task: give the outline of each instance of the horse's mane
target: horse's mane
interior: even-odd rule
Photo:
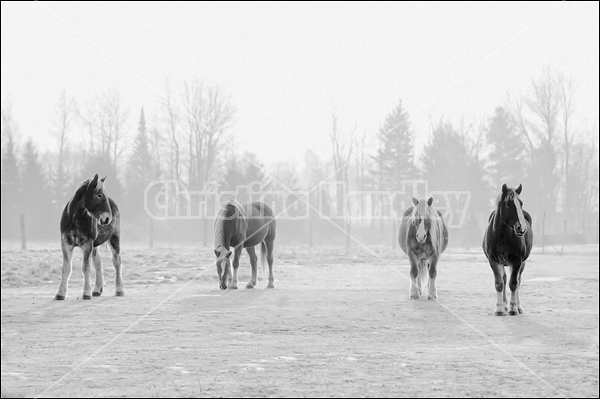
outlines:
[[[217,215],[215,219],[214,228],[214,249],[217,250],[221,247],[224,247],[224,221],[231,219],[233,215],[245,215],[244,208],[238,201],[234,200],[229,200],[222,206]],[[232,206],[235,210],[233,214],[231,212],[231,208]]]
[[[442,253],[444,248],[444,225],[442,216],[433,205],[428,206],[426,200],[421,200],[418,204],[414,206],[412,214],[410,218],[411,222],[418,216],[431,220],[431,223],[429,233],[432,245],[438,254]]]
[[[69,202],[67,209],[69,214],[72,215],[74,214],[79,204],[83,198],[87,190],[88,186],[92,179],[88,179],[83,181],[77,189],[75,193]]]

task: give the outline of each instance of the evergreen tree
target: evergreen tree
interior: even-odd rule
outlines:
[[[129,212],[132,217],[141,217],[144,213],[144,195],[146,188],[156,176],[155,174],[156,170],[155,163],[150,153],[150,147],[146,127],[145,117],[143,108],[142,107],[138,128],[138,132],[135,138],[133,146],[133,151],[128,163],[126,176],[127,186],[127,205],[130,207]]]
[[[20,196],[20,182],[18,164],[15,144],[13,134],[7,133],[2,154],[1,193],[1,209],[2,235],[6,237],[14,237],[18,232],[18,207]]]
[[[524,181],[527,168],[526,161],[527,158],[525,145],[514,121],[509,112],[504,107],[497,107],[495,113],[490,122],[487,134],[487,141],[491,147],[491,151],[489,155],[489,171],[493,181],[493,185],[499,187],[504,183],[515,187]]]
[[[474,152],[467,136],[455,130],[451,124],[442,121],[434,131],[431,141],[426,145],[421,159],[423,166],[423,178],[428,181],[428,187],[430,191],[446,193],[451,202],[440,205],[450,206],[454,218],[452,222],[455,228],[459,220],[463,219],[466,224],[459,227],[467,227],[464,231],[463,238],[467,239],[470,244],[475,244],[480,238],[479,233],[482,226],[476,224],[480,220],[483,214],[484,221],[490,209],[488,187],[485,182],[485,169],[482,161]],[[469,203],[460,203],[452,202],[461,199],[466,201],[466,197],[451,197],[458,192],[471,192]],[[461,213],[465,208],[466,205],[466,216]]]
[[[51,214],[51,199],[49,194],[50,190],[43,168],[40,162],[38,152],[31,138],[25,145],[23,154],[21,178],[21,199],[19,205],[20,209],[20,213],[24,214],[29,233],[34,236],[43,236],[56,230],[58,225],[55,221],[50,221],[46,216]]]
[[[378,170],[373,173],[380,176],[382,185],[384,189],[398,191],[402,190],[402,183],[407,180],[412,180],[416,178],[414,163],[414,154],[413,133],[410,126],[409,116],[403,107],[401,100],[398,105],[386,118],[384,125],[380,130],[378,137],[380,142],[380,146],[374,159]]]

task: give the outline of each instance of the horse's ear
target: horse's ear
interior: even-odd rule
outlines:
[[[522,190],[522,185],[521,183],[515,191],[518,195],[520,195]]]
[[[214,253],[216,257],[219,257],[220,254],[219,251],[218,252],[215,248]]]
[[[226,258],[228,258],[232,255],[232,251],[228,251],[226,255]]]
[[[433,202],[433,198],[431,196],[428,200],[428,206],[432,206]]]
[[[415,206],[418,205],[419,201],[417,198],[413,197],[412,196],[412,201]]]
[[[504,183],[502,187],[502,190],[503,194],[506,194],[508,190],[506,183]]]
[[[95,188],[97,185],[98,179],[98,175],[97,173],[91,181],[90,180],[87,186],[87,190],[90,190],[92,188],[96,189]]]
[[[106,175],[105,177],[101,179],[101,182],[104,183],[107,177]]]

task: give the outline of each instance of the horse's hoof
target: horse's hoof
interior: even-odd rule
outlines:
[[[274,289],[275,287],[273,283],[269,283],[267,286],[267,289]]]
[[[518,312],[519,314],[523,314],[524,312],[522,308],[518,308]]]
[[[83,300],[90,300],[93,298],[89,295],[85,295],[85,293],[82,297]]]
[[[415,300],[416,300],[420,299],[420,295],[416,294],[411,294],[410,299]]]
[[[430,296],[432,295],[428,296],[428,300],[437,300],[437,296]]]
[[[505,316],[507,315],[506,312],[502,311],[495,311],[494,314],[496,316]]]
[[[239,288],[236,286],[232,286],[232,285],[227,288],[229,290],[236,290]]]
[[[255,285],[251,284],[247,284],[246,287],[246,289],[254,289],[255,287]]]
[[[514,310],[512,310],[508,312],[508,315],[512,316],[516,316],[519,315],[519,312]]]
[[[115,296],[120,297],[126,296],[125,295],[123,291],[122,291],[116,291]]]
[[[65,300],[65,296],[57,294],[56,294],[54,298],[54,300],[60,301]]]
[[[94,292],[93,291],[92,296],[96,297],[100,297],[102,294],[102,292]]]

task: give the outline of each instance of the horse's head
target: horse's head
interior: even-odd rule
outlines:
[[[426,242],[432,224],[431,215],[433,214],[438,215],[434,212],[432,213],[433,198],[430,197],[428,200],[419,200],[413,197],[412,199],[414,206],[411,221],[416,230],[416,239],[418,243],[422,244]]]
[[[108,197],[107,196],[104,191],[104,184],[106,177],[99,179],[97,174],[89,182],[83,198],[85,208],[89,214],[97,220],[99,225],[107,225],[111,223],[112,219],[112,213]]]
[[[523,203],[519,196],[522,191],[522,185],[519,185],[517,189],[508,188],[506,184],[503,184],[502,191],[498,205],[498,213],[503,224],[511,228],[516,236],[521,237],[525,235],[528,228],[528,224],[524,216],[522,208]]]
[[[214,252],[217,258],[216,260],[217,272],[219,277],[220,285],[220,290],[226,290],[229,284],[232,277],[231,274],[231,263],[230,259],[232,252],[221,246],[214,250]]]

